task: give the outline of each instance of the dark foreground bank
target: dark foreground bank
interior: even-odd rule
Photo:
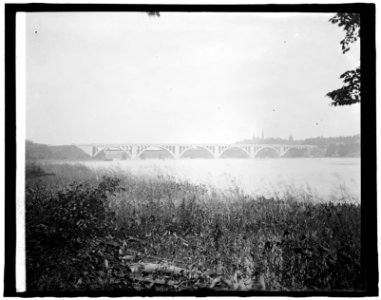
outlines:
[[[46,165],[33,172],[33,166],[27,171],[26,202],[27,291],[118,291],[169,292],[207,290],[261,291],[354,291],[363,289],[360,259],[361,206],[347,203],[335,204],[331,203],[317,204],[297,201],[291,195],[286,199],[271,199],[249,197],[238,190],[222,193],[184,182],[179,183],[169,178],[144,179],[120,174],[96,174],[82,165]]]

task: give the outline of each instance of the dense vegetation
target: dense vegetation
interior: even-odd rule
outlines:
[[[340,75],[340,79],[343,79],[343,83],[341,88],[332,91],[325,95],[332,99],[331,105],[336,106],[351,105],[361,102],[361,68],[357,67],[356,69],[347,71]],[[344,29],[345,33],[344,39],[340,42],[343,54],[344,54],[350,50],[351,45],[360,39],[360,13],[338,13],[328,21],[334,24],[336,24]]]
[[[297,194],[291,192],[278,198],[249,197],[237,189],[222,193],[205,186],[197,186],[167,178],[146,179],[124,174],[114,174],[110,171],[94,172],[81,165],[45,165],[34,172],[27,172],[26,201],[26,228],[27,288],[31,291],[164,291],[168,292],[207,290],[259,291],[315,291],[362,290],[360,258],[360,205],[348,203],[314,203],[312,196],[307,193]],[[54,176],[37,176],[38,173],[56,174]]]

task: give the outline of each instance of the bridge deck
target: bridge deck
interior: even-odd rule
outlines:
[[[128,143],[124,144],[96,144],[76,145],[91,156],[98,156],[101,152],[114,151],[120,151],[125,153],[132,159],[140,158],[143,153],[149,150],[162,150],[166,151],[175,158],[182,158],[186,152],[192,150],[202,150],[207,152],[214,158],[220,158],[224,153],[230,149],[237,149],[249,157],[253,158],[257,156],[257,154],[265,149],[269,149],[275,152],[278,156],[283,157],[290,149],[304,149],[307,151],[317,146],[313,145],[279,144],[221,144],[217,143],[205,144],[194,144],[164,143],[160,144],[156,143]]]

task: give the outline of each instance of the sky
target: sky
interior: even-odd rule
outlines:
[[[144,13],[27,13],[26,22],[26,138],[35,142],[50,144],[123,143],[231,143],[256,136],[275,137],[300,139],[319,136],[346,136],[360,133],[360,104],[334,108],[325,94],[341,86],[340,74],[360,66],[359,44],[353,44],[351,50],[343,55],[340,43],[345,34],[342,29],[328,21],[334,14],[287,13],[161,13],[160,17],[150,17]]]

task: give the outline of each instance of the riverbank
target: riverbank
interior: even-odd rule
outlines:
[[[207,290],[260,291],[350,291],[362,289],[360,257],[361,247],[360,225],[361,221],[361,205],[348,203],[316,203],[307,197],[304,202],[291,192],[282,198],[251,197],[238,189],[223,192],[161,176],[145,178],[114,172],[95,172],[84,165],[43,165],[42,172],[55,175],[47,176],[27,175],[26,206],[27,289],[38,291],[116,291],[167,292]]]

